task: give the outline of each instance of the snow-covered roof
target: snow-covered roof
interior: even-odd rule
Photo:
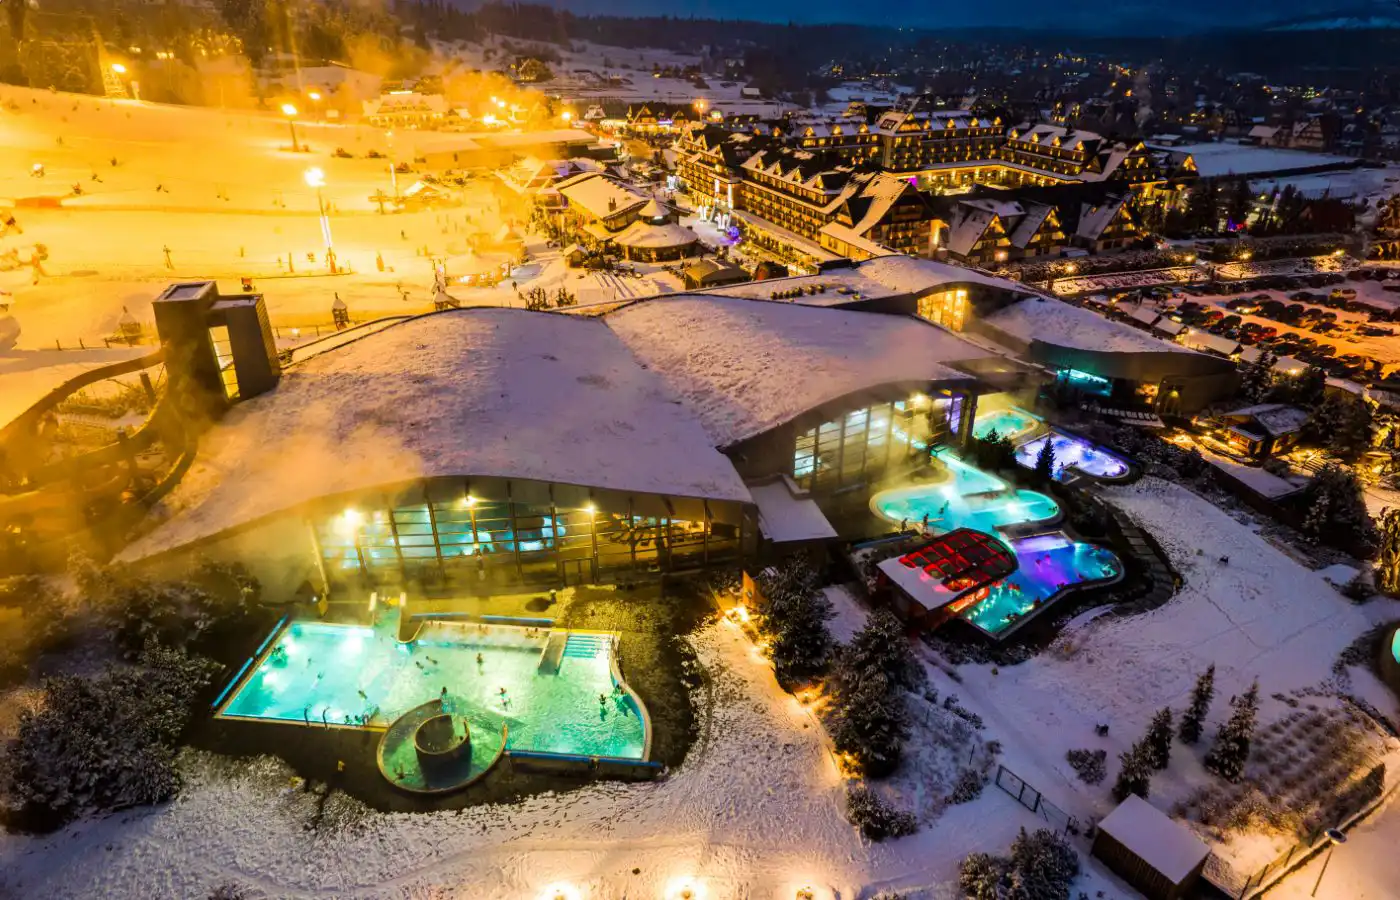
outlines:
[[[238,405],[203,438],[193,467],[165,503],[173,518],[126,549],[127,558],[139,558],[194,541],[322,497],[426,477],[464,475],[507,477],[667,495],[748,501],[750,496],[732,466],[658,376],[642,367],[608,326],[590,318],[494,308],[447,311],[408,319],[288,369],[275,390]]]
[[[661,376],[704,425],[716,447],[727,447],[765,432],[832,401],[860,391],[887,385],[972,380],[943,364],[988,356],[987,352],[919,318],[739,298],[709,293],[666,296],[634,303],[607,315],[605,321],[642,362]]]
[[[1184,344],[1188,347],[1213,352],[1223,356],[1231,356],[1239,350],[1240,345],[1239,341],[1199,330],[1192,330],[1184,337]]]
[[[659,249],[664,248],[684,247],[695,243],[700,239],[692,230],[678,224],[671,223],[656,225],[639,219],[630,224],[618,234],[612,236],[612,240],[621,246]]]
[[[1230,417],[1251,418],[1256,421],[1272,435],[1276,436],[1291,433],[1300,429],[1306,421],[1309,415],[1306,410],[1286,404],[1274,403],[1265,403],[1232,410],[1224,414]]]
[[[1232,143],[1207,143],[1170,147],[1173,154],[1185,154],[1192,157],[1202,178],[1321,168],[1356,162],[1353,158],[1333,155]]]
[[[1039,340],[1046,343],[1073,349],[1110,352],[1183,351],[1180,347],[1163,341],[1127,324],[1108,319],[1090,310],[1068,304],[1056,299],[1033,297],[1006,306],[985,317],[986,323],[1024,341]]]
[[[559,193],[566,197],[571,205],[579,208],[598,219],[610,218],[642,206],[647,202],[647,198],[621,183],[596,172],[588,172],[558,182],[555,186]]]
[[[759,512],[759,526],[764,536],[775,543],[785,543],[836,538],[837,534],[814,500],[804,495],[787,476],[761,484],[753,484],[748,487]]]
[[[1098,828],[1173,884],[1180,885],[1209,855],[1209,848],[1185,825],[1174,821],[1139,796],[1130,796],[1098,824]]]

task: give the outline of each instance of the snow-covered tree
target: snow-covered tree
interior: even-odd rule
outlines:
[[[1379,520],[1379,547],[1376,565],[1376,586],[1382,591],[1393,596],[1400,593],[1400,508],[1387,507],[1382,510]]]
[[[1218,732],[1214,744],[1203,762],[1207,769],[1225,780],[1234,782],[1240,779],[1249,756],[1252,738],[1256,726],[1258,706],[1258,684],[1256,680],[1245,694],[1232,700],[1233,714]]]
[[[1312,410],[1303,427],[1303,435],[1305,439],[1325,446],[1343,460],[1353,461],[1371,447],[1373,435],[1371,408],[1365,400],[1346,392],[1336,392],[1331,394],[1325,394]]]
[[[1170,708],[1163,708],[1154,715],[1149,725],[1148,731],[1143,740],[1151,767],[1156,770],[1165,770],[1169,764],[1173,730],[1173,717]]]
[[[1034,900],[1064,900],[1069,897],[1069,891],[1080,870],[1078,856],[1067,840],[1057,832],[1047,829],[1040,829],[1030,834],[1023,827],[1011,847],[1012,879],[1012,897]]]
[[[1214,683],[1215,667],[1213,663],[1198,678],[1192,694],[1191,703],[1181,719],[1177,735],[1183,743],[1194,744],[1198,742],[1203,732],[1204,720],[1209,711],[1214,694]]]
[[[926,683],[926,673],[914,654],[903,626],[895,615],[887,610],[877,609],[870,614],[865,625],[837,655],[834,679],[841,684],[857,682],[872,674],[882,674],[891,685],[910,690],[921,688]]]
[[[894,686],[881,671],[869,671],[853,684],[842,683],[828,712],[827,721],[828,731],[837,750],[850,755],[863,775],[876,778],[892,774],[902,757],[903,742],[909,737],[910,727],[904,692]]]
[[[969,900],[1008,900],[1008,892],[1011,873],[1011,863],[1008,858],[975,851],[964,858],[960,866],[959,885],[965,897]]]
[[[1034,473],[1038,482],[1047,483],[1053,479],[1056,466],[1055,452],[1051,438],[1047,435],[1042,446],[1037,455],[1034,467]]]
[[[785,684],[818,675],[825,670],[830,658],[833,643],[827,624],[832,615],[832,607],[822,590],[812,587],[792,586],[781,590],[769,599],[763,621],[764,631],[769,637],[769,652],[779,681]]]
[[[1276,355],[1264,350],[1257,359],[1246,368],[1241,381],[1240,394],[1247,403],[1254,404],[1262,403],[1269,398],[1274,386],[1272,368],[1277,360]]]
[[[888,838],[905,836],[915,833],[918,829],[917,818],[911,813],[893,806],[863,784],[856,783],[848,786],[846,815],[849,821],[858,827],[866,838],[873,841],[881,841]]]
[[[1131,795],[1136,795],[1145,799],[1149,796],[1152,771],[1150,752],[1144,742],[1140,742],[1119,755],[1120,771],[1112,790],[1112,795],[1116,801],[1121,802]]]
[[[1301,529],[1309,539],[1334,546],[1362,556],[1368,555],[1373,551],[1377,537],[1375,526],[1371,519],[1360,482],[1350,470],[1335,464],[1328,464],[1318,471],[1303,493],[1303,505],[1307,510]]]

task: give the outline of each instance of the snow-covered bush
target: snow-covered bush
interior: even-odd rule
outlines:
[[[873,841],[880,841],[887,838],[907,836],[918,831],[917,820],[913,814],[892,806],[863,784],[851,784],[847,791],[847,817],[852,824],[858,827],[864,836]]]
[[[1079,859],[1065,838],[1045,828],[1029,834],[1023,828],[1012,845],[1010,858],[982,853],[972,853],[961,862],[959,885],[970,900],[1067,900],[1073,882],[1079,873]]]
[[[1072,749],[1066,753],[1066,759],[1081,780],[1087,784],[1094,785],[1101,784],[1106,777],[1106,750]]]
[[[960,804],[970,802],[980,796],[987,780],[984,774],[974,769],[966,768],[961,770],[948,801],[953,804]]]
[[[260,584],[241,565],[204,562],[194,569],[187,581],[156,581],[113,572],[94,589],[102,592],[92,598],[121,651],[129,660],[138,657],[151,639],[166,647],[204,648],[206,643],[246,625],[253,615],[261,596]]]
[[[240,886],[230,883],[226,883],[215,888],[208,896],[208,900],[245,900],[247,895]]]
[[[767,570],[762,578],[762,600],[757,611],[758,626],[768,639],[770,656],[779,682],[788,685],[821,674],[828,665],[833,643],[827,624],[833,613],[831,604],[819,587],[817,573],[802,556],[791,559],[780,568]]]
[[[888,610],[877,610],[869,616],[864,627],[837,654],[828,684],[832,702],[826,712],[827,729],[837,749],[851,756],[862,774],[871,777],[882,777],[893,772],[901,758],[903,743],[910,733],[909,715],[905,700],[906,691],[920,691],[928,678],[914,654],[899,622]]]
[[[66,676],[47,680],[42,708],[21,713],[17,733],[0,754],[0,804],[9,819],[22,827],[39,830],[53,829],[80,815],[163,801],[176,795],[180,782],[174,759],[181,739],[190,722],[194,700],[212,681],[219,667],[208,660],[151,644],[141,656],[138,666],[118,668],[93,678]]]

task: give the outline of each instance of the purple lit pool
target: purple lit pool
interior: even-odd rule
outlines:
[[[1077,436],[1057,431],[1052,432],[1022,444],[1016,448],[1016,461],[1024,467],[1033,469],[1046,441],[1051,439],[1055,462],[1054,476],[1056,480],[1065,481],[1072,469],[1098,479],[1111,480],[1121,478],[1129,472],[1128,463],[1121,457],[1095,444]]]

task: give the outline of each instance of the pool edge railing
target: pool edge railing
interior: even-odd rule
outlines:
[[[254,668],[254,663],[260,663],[273,640],[283,632],[290,620],[292,614],[288,613],[281,617],[253,654],[248,657],[235,675],[219,694],[211,706],[217,715],[220,707],[234,690],[238,686],[243,682],[250,670]],[[235,716],[227,718],[244,718]]]

